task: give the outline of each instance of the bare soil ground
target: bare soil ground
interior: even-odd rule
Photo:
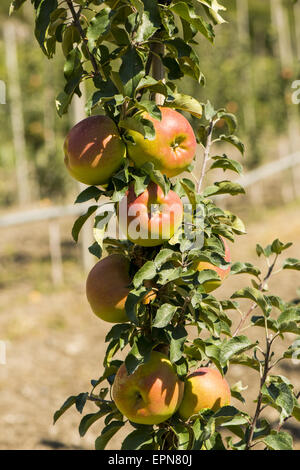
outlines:
[[[101,421],[96,423],[84,438],[80,438],[77,429],[81,416],[71,408],[53,427],[52,418],[54,412],[68,396],[90,390],[90,379],[98,378],[102,370],[102,361],[105,348],[104,338],[110,326],[96,318],[90,311],[84,292],[85,277],[78,260],[78,250],[71,241],[70,231],[72,223],[71,219],[62,225],[64,236],[63,248],[65,284],[62,288],[53,288],[51,283],[47,235],[47,225],[35,224],[1,231],[0,248],[0,339],[7,343],[7,365],[0,365],[0,449],[92,449],[96,438],[102,427]],[[257,261],[255,253],[255,242],[265,245],[277,237],[284,241],[293,241],[294,245],[286,255],[290,257],[300,257],[300,227],[299,206],[294,205],[260,215],[259,219],[252,221],[248,227],[248,234],[239,238],[239,242],[232,247],[232,260],[250,261],[263,267],[262,259]],[[292,270],[277,275],[270,283],[271,291],[287,300],[295,298],[297,289],[300,285],[300,274]],[[249,386],[246,394],[252,401],[259,385],[256,373],[240,366],[232,366],[227,380],[232,384],[240,380]],[[243,275],[230,278],[215,294],[221,298],[229,296],[237,289],[248,285],[248,277]],[[284,360],[276,371],[288,377],[300,388],[299,366]],[[297,440],[297,448],[300,448],[300,424],[291,420],[287,427]],[[111,442],[108,448],[113,449],[120,448],[121,432]],[[250,401],[245,408],[238,402],[233,403],[249,411],[255,406]],[[280,339],[276,347],[279,352],[285,347]],[[270,412],[269,417],[276,421],[276,413]],[[88,403],[86,410],[94,411],[94,407]]]

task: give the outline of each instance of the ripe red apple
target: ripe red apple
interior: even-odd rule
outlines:
[[[143,117],[149,120],[153,123],[156,133],[154,140],[144,139],[143,135],[130,129],[129,133],[134,139],[134,143],[128,142],[128,152],[130,157],[139,168],[146,162],[152,162],[155,168],[159,170],[168,177],[173,177],[185,171],[192,161],[196,152],[196,139],[192,128],[187,119],[178,112],[170,108],[165,107],[161,107],[162,118],[161,121],[152,118],[148,113],[144,113]]]
[[[161,353],[153,351],[148,362],[139,366],[133,374],[128,375],[125,364],[120,367],[116,375],[112,391],[113,398],[118,409],[131,421],[135,423],[152,425],[160,423],[170,418],[177,410],[182,398],[184,384],[179,379],[171,363],[167,357]]]
[[[86,292],[87,298],[94,313],[103,320],[112,323],[119,323],[128,322],[128,318],[125,311],[125,305],[129,291],[129,287],[131,280],[129,273],[129,260],[121,255],[115,254],[107,257],[97,262],[90,272],[86,282]],[[156,297],[156,293],[153,289],[153,284],[149,281],[145,281],[144,285],[149,289],[142,300],[143,305],[149,305]]]
[[[170,190],[166,196],[157,184],[151,182],[143,193],[138,196],[135,195],[134,185],[130,185],[128,192],[119,204],[119,224],[122,231],[127,234],[127,238],[137,245],[144,246],[154,246],[159,245],[171,238],[177,230],[182,222],[183,218],[183,204],[180,198],[175,192]]]
[[[188,376],[185,383],[184,394],[181,404],[179,408],[179,413],[182,418],[186,420],[193,415],[206,408],[211,409],[215,411],[222,407],[230,404],[231,397],[230,388],[227,382],[218,370],[206,367],[204,367],[197,370]]]
[[[129,262],[124,256],[115,254],[107,257],[97,262],[90,272],[86,282],[86,292],[87,298],[94,313],[101,319],[111,323],[120,323],[129,321],[125,311],[125,304],[129,291],[129,287],[131,280],[129,274]]]
[[[196,268],[199,272],[200,271],[207,269],[213,270],[218,274],[221,279],[222,280],[214,280],[208,281],[203,284],[203,286],[206,292],[207,293],[211,292],[219,287],[224,279],[229,275],[230,271],[230,266],[227,268],[223,269],[220,267],[215,266],[212,264],[208,262],[201,261],[197,264]],[[230,261],[230,251],[228,246],[224,238],[222,237],[221,237],[225,250],[225,258],[224,256],[225,261],[229,263]]]
[[[117,127],[110,117],[97,115],[86,118],[81,121],[72,128],[66,137],[64,145],[65,159],[66,166],[72,176],[77,180],[88,185],[102,185],[108,183],[110,178],[120,166],[126,155],[126,148],[118,132]]]

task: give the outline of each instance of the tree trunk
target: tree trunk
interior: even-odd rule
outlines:
[[[9,78],[8,89],[10,104],[10,113],[13,137],[13,142],[15,154],[18,200],[20,205],[24,205],[28,203],[30,199],[29,176],[28,164],[27,160],[23,112],[22,101],[22,96],[20,84],[17,51],[17,46],[15,26],[12,22],[5,22],[3,26],[6,57],[7,74]]]
[[[247,85],[241,89],[245,91],[243,99],[244,107],[243,111],[244,115],[244,122],[247,133],[251,133],[256,127],[255,98],[254,100],[255,93],[253,85],[253,74],[251,54],[251,41],[249,19],[249,7],[248,0],[236,0],[237,18],[238,34],[239,42],[241,49],[241,53],[245,55],[245,63],[243,80]]]

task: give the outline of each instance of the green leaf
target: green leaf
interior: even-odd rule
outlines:
[[[226,22],[219,12],[222,11],[226,11],[226,8],[222,5],[219,4],[217,0],[197,0],[204,8],[209,17],[211,18],[214,24],[221,24]]]
[[[22,5],[26,1],[28,0],[13,0],[10,5],[9,11],[9,15],[12,15],[14,11],[18,10]]]
[[[172,425],[172,429],[174,432],[177,438],[178,442],[177,446],[177,450],[186,450],[191,448],[191,443],[192,445],[190,434],[186,426],[182,424],[174,424],[176,425]]]
[[[102,247],[96,242],[95,242],[90,246],[88,248],[89,252],[94,256],[95,256],[99,259],[101,259],[102,255]]]
[[[281,376],[272,376],[268,378],[268,382],[262,387],[263,402],[273,405],[276,409],[280,411],[280,423],[282,424],[285,419],[291,416],[293,411],[294,405],[294,397],[293,392],[291,388],[287,383],[283,382]]]
[[[125,364],[128,374],[134,373],[137,368],[141,365],[149,361],[152,350],[154,345],[150,339],[141,336],[136,339],[132,348],[128,354],[125,360]]]
[[[240,290],[234,293],[234,294],[230,297],[234,299],[237,298],[247,298],[252,300],[257,303],[257,305],[261,308],[265,315],[269,315],[272,309],[272,307],[267,300],[267,297],[263,295],[260,291],[254,288],[248,287],[245,288]]]
[[[165,105],[167,105],[170,107],[184,111],[188,112],[196,117],[200,119],[202,116],[203,111],[202,106],[202,104],[200,103],[194,98],[188,95],[177,93],[172,93],[172,97],[175,98],[170,101],[166,101]]]
[[[122,421],[113,421],[105,427],[102,431],[101,435],[96,439],[95,444],[95,450],[104,450],[110,439],[123,427],[125,423]]]
[[[234,355],[231,359],[231,364],[239,364],[253,369],[257,371],[261,370],[260,369],[260,365],[258,360],[252,357],[250,357],[245,354],[241,354],[237,355]]]
[[[164,26],[165,30],[168,35],[168,37],[174,37],[174,36],[178,31],[178,29],[176,25],[174,20],[174,16],[170,11],[166,10],[161,10],[160,13],[162,25]]]
[[[291,308],[287,310],[281,313],[281,314],[278,318],[276,323],[280,332],[288,332],[296,334],[300,334],[300,309],[298,308]]]
[[[299,423],[300,421],[300,405],[297,399],[295,397],[294,404],[294,408],[292,414],[293,418],[295,418]]]
[[[118,89],[110,78],[106,81],[102,81],[96,85],[98,89],[92,96],[88,101],[86,105],[86,111],[89,116],[91,114],[91,110],[97,106],[101,106],[105,103],[114,100],[118,94]]]
[[[137,312],[137,308],[138,304],[142,298],[144,298],[145,294],[147,293],[147,289],[141,285],[140,289],[135,290],[131,290],[127,297],[125,304],[125,308],[126,314],[128,318],[132,323],[137,324],[138,324],[138,321],[136,316]]]
[[[219,275],[214,270],[210,269],[205,269],[201,271],[198,273],[197,278],[199,284],[203,284],[210,281],[221,281],[221,279]]]
[[[164,66],[170,70],[168,77],[170,81],[176,80],[184,75],[184,74],[189,75],[199,83],[203,83],[203,75],[200,69],[199,58],[194,50],[181,37],[176,37],[169,40],[165,41],[166,48],[170,51],[170,54],[164,56],[163,61]],[[171,86],[173,91],[175,91],[173,84],[169,83],[169,86]]]
[[[144,136],[145,139],[149,140],[153,140],[155,137],[155,129],[153,124],[150,120],[143,118],[139,115],[138,116],[132,117],[128,117],[124,120],[120,120],[119,125],[119,127],[129,130],[132,130],[139,133]]]
[[[223,343],[220,350],[220,360],[221,364],[226,365],[227,363],[232,357],[252,348],[255,346],[246,336],[240,335],[242,336],[237,336],[232,338],[228,341]]]
[[[206,37],[209,41],[213,42],[214,37],[214,33],[211,25],[206,22],[200,17],[196,14],[194,9],[191,5],[181,1],[179,1],[169,7],[171,11],[178,15],[193,26],[199,32]]]
[[[139,91],[143,89],[145,89],[153,92],[162,94],[166,96],[171,95],[172,95],[172,91],[167,84],[166,84],[161,80],[158,81],[154,79],[154,78],[150,76],[146,76],[141,79],[137,87],[135,93],[135,97]]]
[[[168,328],[170,335],[171,340],[170,345],[170,360],[172,363],[180,360],[182,356],[183,352],[183,346],[188,335],[184,327],[183,326],[179,326],[173,327],[173,326]]]
[[[180,184],[182,187],[189,200],[190,203],[195,207],[197,203],[196,190],[194,183],[190,180],[185,178],[181,178],[183,179],[180,179]]]
[[[278,432],[272,430],[270,435],[264,438],[263,441],[270,450],[293,450],[293,440],[290,434],[286,432],[282,431]]]
[[[207,121],[211,121],[215,116],[216,115],[216,111],[209,100],[208,100],[206,104],[205,105],[204,112],[205,110],[205,117]]]
[[[157,283],[161,285],[164,285],[181,277],[182,277],[183,271],[181,267],[175,268],[174,268],[173,264],[166,263],[161,269],[159,273],[159,275]]]
[[[228,194],[232,195],[232,196],[240,194],[245,194],[245,190],[244,189],[240,184],[229,181],[220,181],[222,182],[217,182],[213,185],[208,187],[204,190],[203,195],[205,197],[211,196],[213,195]]]
[[[132,432],[128,435],[127,435],[122,444],[121,449],[122,450],[139,450],[143,449],[144,446],[151,445],[153,442],[153,438],[151,432],[147,432],[143,429],[137,429]]]
[[[267,320],[266,320],[264,316],[252,316],[251,321],[251,322],[254,326],[259,327],[265,328],[265,327],[267,324],[267,328],[277,333],[278,331],[278,329],[276,321],[272,318],[268,317]]]
[[[75,222],[72,229],[72,235],[75,242],[79,241],[78,240],[78,237],[81,229],[84,224],[93,213],[98,209],[98,205],[94,205],[89,207],[85,214],[80,216]]]
[[[71,51],[72,51],[74,43],[75,43],[79,44],[81,41],[81,37],[79,32],[75,25],[70,25],[70,26],[66,28],[63,35],[62,48],[62,49],[65,56],[66,58]]]
[[[140,109],[145,111],[153,118],[157,120],[161,121],[162,116],[161,112],[159,108],[156,104],[155,102],[145,99],[140,100],[142,101],[136,102],[136,106]]]
[[[242,166],[238,161],[230,159],[224,154],[223,156],[216,156],[211,158],[215,161],[214,162],[211,166],[210,169],[211,170],[218,168],[222,168],[224,171],[229,170],[233,171],[239,174],[241,174],[243,170]]]
[[[268,421],[264,419],[257,421],[257,425],[255,428],[253,436],[253,440],[259,439],[263,437],[268,436],[271,432],[271,427]]]
[[[287,358],[300,359],[300,336],[299,338],[295,340],[293,344],[289,346],[289,347],[285,352],[283,356],[285,358]]]
[[[271,246],[271,251],[274,253],[279,255],[280,254],[285,250],[289,248],[292,244],[291,242],[286,244],[282,243],[279,239],[275,239],[277,240],[274,240]]]
[[[97,202],[103,193],[104,192],[95,186],[89,186],[81,192],[78,196],[75,201],[75,204],[79,203],[83,203],[88,201],[92,199],[95,199]]]
[[[103,243],[108,224],[110,220],[114,214],[114,210],[109,210],[95,217],[93,232],[94,237],[99,246],[103,249]]]
[[[144,11],[144,4],[142,0],[131,0],[132,5],[134,6],[140,15],[142,15]]]
[[[144,5],[144,11],[139,11],[140,15],[139,26],[136,31],[135,42],[141,42],[146,41],[158,30],[161,25],[161,22],[159,13],[158,4],[157,0],[142,0]]]
[[[256,252],[259,258],[262,254],[264,254],[264,250],[260,244],[256,244]]]
[[[235,262],[231,267],[231,274],[240,274],[244,273],[253,275],[257,277],[261,274],[261,271],[250,263]]]
[[[76,403],[77,396],[70,396],[63,404],[60,409],[55,412],[53,420],[54,420],[53,423],[54,425],[58,419],[73,405]]]
[[[158,328],[163,328],[168,325],[171,321],[178,308],[179,307],[177,307],[167,303],[160,306],[156,313],[155,319],[152,326]]]
[[[284,269],[288,269],[299,270],[300,272],[300,260],[298,259],[292,258],[288,258],[284,261],[283,268]]]
[[[167,195],[170,189],[170,187],[169,182],[167,182],[163,175],[159,170],[155,170],[152,162],[148,162],[144,164],[143,164],[141,168],[142,171],[149,175],[151,180],[159,186],[160,186],[163,191],[164,194]]]
[[[249,416],[244,413],[240,412],[239,410],[232,406],[225,406],[221,408],[215,413],[214,412],[213,418],[217,426],[225,427],[230,426],[240,426],[249,423]]]
[[[46,55],[48,55],[45,46],[45,41],[46,33],[51,21],[51,15],[58,6],[58,0],[41,0],[37,9],[36,15],[35,28],[35,36],[39,43],[41,48]]]
[[[245,403],[245,400],[241,393],[242,391],[247,390],[248,386],[243,387],[242,382],[243,381],[239,381],[231,387],[231,395],[243,403]]]
[[[66,61],[64,67],[64,74],[66,79],[72,79],[72,77],[78,75],[76,74],[81,74],[82,70],[81,61],[81,53],[77,46],[76,48],[72,49],[68,55],[67,56]],[[65,90],[67,92],[66,87]]]
[[[136,288],[140,287],[143,283],[144,280],[149,280],[153,279],[156,275],[157,274],[156,267],[153,261],[147,261],[138,271],[135,275],[133,279],[133,284],[135,288]]]
[[[84,407],[86,403],[87,399],[89,395],[87,392],[86,393],[82,393],[77,396],[76,399],[76,403],[75,401],[76,408],[79,413],[82,413]]]
[[[231,135],[236,131],[237,127],[237,119],[235,116],[235,115],[221,111],[217,115],[219,119],[223,119],[226,123],[228,127],[229,131]]]
[[[181,256],[180,254],[173,251],[173,250],[166,248],[164,248],[160,250],[160,251],[156,256],[154,260],[155,265],[157,269],[160,269],[165,262],[172,260],[176,260],[181,258]]]
[[[79,433],[81,437],[83,437],[91,426],[93,424],[98,420],[112,410],[108,406],[107,409],[101,410],[95,413],[89,414],[83,417],[80,423],[79,428]]]
[[[237,136],[233,135],[221,135],[218,140],[227,142],[236,147],[241,153],[243,155],[245,150],[244,145]]]
[[[55,101],[57,111],[59,116],[62,117],[67,111],[72,98],[72,95],[68,94],[64,92],[62,92],[58,94]]]
[[[96,47],[97,43],[102,37],[104,35],[108,32],[110,23],[111,9],[109,8],[102,8],[97,15],[92,18],[89,24],[87,31],[86,36],[88,40],[88,46],[91,51]]]
[[[130,325],[128,324],[117,324],[113,326],[110,331],[105,338],[105,342],[109,342],[112,339],[118,339],[124,335],[129,333]]]
[[[124,91],[125,95],[129,97],[133,96],[136,89],[140,81],[143,77],[145,73],[143,61],[135,48],[130,46],[122,57],[122,63],[119,71],[120,77],[124,86]]]

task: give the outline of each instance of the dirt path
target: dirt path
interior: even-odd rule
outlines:
[[[64,246],[66,286],[62,289],[53,289],[49,279],[49,265],[47,245],[47,227],[27,227],[17,230],[2,230],[0,245],[1,258],[0,273],[0,339],[7,342],[7,365],[0,365],[0,449],[91,449],[102,426],[101,422],[96,423],[84,438],[80,438],[77,429],[81,417],[73,410],[69,410],[54,427],[52,421],[53,413],[69,395],[89,390],[89,379],[96,379],[101,374],[105,334],[111,328],[91,314],[84,293],[84,275],[80,271],[76,257],[76,250],[70,242],[70,222],[64,226],[65,240]],[[293,241],[294,245],[288,252],[288,257],[300,257],[300,220],[298,206],[268,214],[261,220],[249,225],[248,234],[240,238],[239,244],[231,249],[233,259],[255,262],[255,243],[267,244],[277,237],[284,241]],[[275,277],[271,284],[274,292],[288,300],[296,297],[296,290],[300,285],[299,273],[291,271]],[[230,372],[229,379],[232,384],[239,380],[250,384],[247,394],[253,398],[257,388],[257,377],[252,372],[235,365]],[[218,296],[229,295],[236,289],[248,284],[246,276],[230,278],[218,292]],[[290,377],[300,389],[299,366],[283,364],[279,372]],[[300,424],[292,421],[289,429],[300,438]],[[116,436],[111,442],[109,448],[116,449],[120,443],[120,436]],[[284,346],[278,341],[278,351]],[[86,411],[95,409],[89,404]]]

